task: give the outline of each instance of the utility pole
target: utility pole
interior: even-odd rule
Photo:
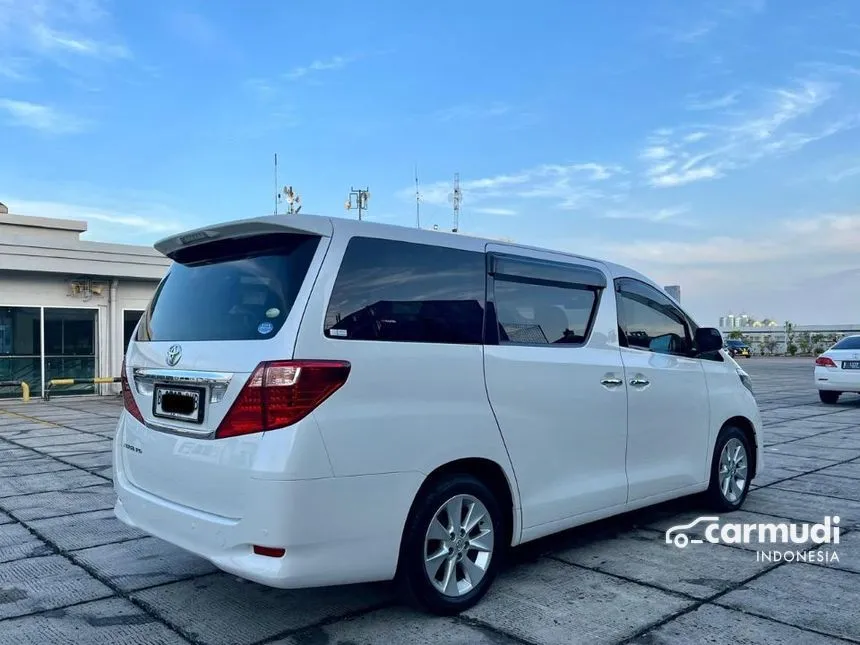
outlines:
[[[420,195],[418,173],[418,167],[416,162],[415,167],[415,185],[416,207],[416,227],[420,229]]]
[[[460,206],[462,199],[462,193],[460,188],[459,173],[455,173],[454,184],[453,190],[449,195],[449,200],[453,207],[454,215],[454,225],[452,232],[457,233],[459,228],[459,220]]]
[[[274,154],[274,178],[275,182],[274,201],[275,199],[273,215],[277,215],[280,196],[278,189],[279,182],[278,175],[278,165],[277,153]]]
[[[362,219],[362,213],[368,209],[367,205],[370,195],[368,188],[360,189],[351,188],[348,199],[345,204],[345,207],[348,211],[354,208],[358,208],[358,218],[360,222]],[[353,197],[355,201],[353,203]]]

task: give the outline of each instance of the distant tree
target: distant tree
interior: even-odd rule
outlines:
[[[776,349],[777,343],[775,336],[772,334],[767,334],[765,338],[762,343],[764,347],[770,355],[773,355]]]
[[[797,335],[797,343],[799,350],[801,354],[810,354],[812,342],[811,344],[810,334],[807,332],[803,332]]]
[[[791,356],[795,356],[798,350],[798,347],[793,342],[788,345],[788,352]]]
[[[743,336],[742,332],[738,330],[734,330],[729,333],[729,339],[736,340],[740,340],[744,337]]]
[[[816,346],[816,347],[821,345],[825,342],[825,338],[823,334],[819,333],[814,333],[816,334],[812,334],[811,339],[812,344]]]

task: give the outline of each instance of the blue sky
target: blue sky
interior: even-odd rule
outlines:
[[[294,184],[308,213],[355,217],[342,207],[351,186],[370,186],[370,218],[410,226],[415,222],[414,167],[417,162],[422,196],[422,226],[452,226],[448,196],[455,171],[460,174],[463,195],[461,231],[614,259],[643,271],[664,284],[681,283],[683,302],[705,323],[730,310],[803,323],[860,322],[860,6],[854,0],[588,1],[407,3],[382,0],[366,3],[191,0],[151,3],[114,0],[0,0],[0,198],[14,213],[88,219],[90,239],[148,244],[170,232],[221,220],[272,213],[274,189],[273,153],[280,157],[280,184]]]

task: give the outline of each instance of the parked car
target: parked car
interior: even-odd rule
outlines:
[[[860,393],[860,333],[844,337],[815,359],[814,380],[821,402],[831,404],[837,403],[841,393]]]
[[[762,425],[748,376],[723,348],[718,330],[700,327],[651,280],[626,267],[595,259],[460,235],[302,214],[241,220],[179,234],[155,245],[174,262],[139,322],[121,371],[125,410],[118,421],[114,453],[115,513],[122,521],[207,559],[223,570],[268,586],[290,588],[394,580],[413,603],[438,615],[456,613],[474,605],[487,591],[511,547],[578,525],[678,497],[701,493],[718,512],[739,509],[762,463]]]
[[[725,347],[732,357],[736,357],[739,356],[749,358],[751,355],[751,348],[744,341],[733,339],[728,339],[725,343]]]

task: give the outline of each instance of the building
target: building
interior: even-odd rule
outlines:
[[[664,291],[678,303],[680,304],[681,298],[681,290],[680,285],[671,285],[664,287]]]
[[[732,335],[738,335],[750,345],[752,351],[754,355],[783,354],[788,352],[789,339],[800,352],[817,354],[826,349],[846,335],[860,334],[860,323],[850,324],[820,325],[793,325],[788,331],[783,324],[778,326],[774,323],[770,325],[722,327],[721,331],[724,338],[728,338]]]
[[[33,396],[40,396],[50,379],[109,377],[119,376],[125,348],[137,322],[171,261],[149,247],[84,241],[79,238],[87,229],[87,222],[9,214],[7,209],[0,204],[0,380],[27,381]],[[52,395],[117,392],[117,386],[83,384],[52,390]],[[0,397],[20,396],[20,390],[0,387]]]

